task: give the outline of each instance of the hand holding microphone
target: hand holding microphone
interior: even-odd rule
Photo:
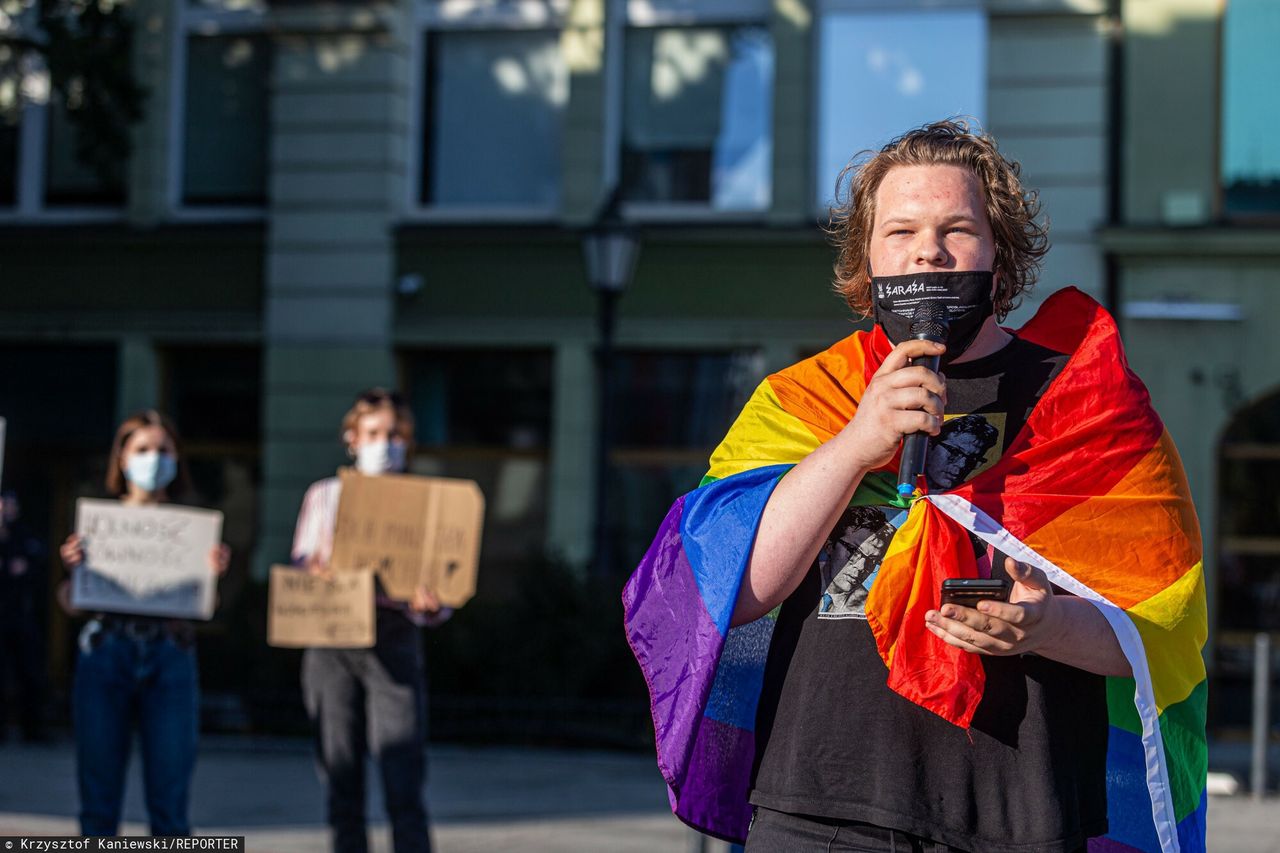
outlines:
[[[939,431],[945,409],[945,382],[937,372],[929,368],[925,362],[936,363],[946,350],[944,344],[925,338],[908,338],[895,346],[872,377],[862,395],[855,415],[842,432],[840,444],[849,448],[854,465],[863,472],[885,467],[899,453],[905,437],[917,432],[934,436]]]
[[[897,492],[905,498],[914,492],[918,478],[924,473],[928,444],[928,432],[916,431],[907,436],[903,442],[899,471]],[[940,302],[932,300],[923,300],[916,307],[910,328],[910,339],[931,341],[945,345],[948,339],[949,327],[949,315],[945,306]],[[940,354],[933,354],[910,359],[909,366],[922,366],[937,374],[939,368]]]

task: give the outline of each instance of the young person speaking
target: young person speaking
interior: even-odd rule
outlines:
[[[676,502],[624,593],[628,638],[650,687],[660,763],[676,813],[699,829],[746,842],[747,851],[866,850],[1075,853],[1108,833],[1121,850],[1204,849],[1204,604],[1196,520],[1178,457],[1141,384],[1127,368],[1114,321],[1080,290],[1059,290],[1021,330],[998,324],[1031,286],[1048,243],[1035,200],[992,138],[945,120],[908,132],[852,170],[847,200],[834,214],[837,288],[856,313],[872,316],[876,325],[764,380],[713,456],[702,485]],[[919,432],[932,437],[921,480],[898,490],[898,457],[905,438]],[[924,299],[946,312],[946,344],[913,339],[912,320]],[[983,581],[1005,591],[968,604],[943,599],[942,583]],[[913,361],[940,356],[939,371]]]

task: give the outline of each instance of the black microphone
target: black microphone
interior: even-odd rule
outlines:
[[[949,314],[944,304],[936,300],[923,300],[916,306],[909,331],[909,339],[933,341],[946,345],[949,333]],[[925,432],[916,432],[906,437],[903,442],[898,479],[898,493],[904,497],[910,496],[915,490],[918,477],[924,473],[929,435]],[[921,365],[935,372],[939,369],[940,355],[932,355],[909,360],[909,366]]]

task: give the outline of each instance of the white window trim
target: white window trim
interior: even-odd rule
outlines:
[[[457,223],[462,224],[502,223],[536,224],[557,222],[560,217],[560,204],[501,205],[497,204],[427,204],[422,201],[422,180],[424,161],[431,153],[424,138],[427,52],[429,35],[433,31],[563,31],[568,19],[569,0],[514,0],[496,5],[479,5],[473,0],[444,0],[433,2],[417,1],[414,6],[412,47],[408,88],[409,106],[408,141],[410,147],[401,221],[407,224]]]
[[[265,5],[241,10],[205,9],[190,7],[188,0],[172,0],[171,8],[173,17],[171,51],[169,99],[168,152],[166,168],[166,218],[175,222],[256,222],[266,219],[266,205],[247,205],[243,206],[186,204],[183,199],[185,147],[185,124],[187,49],[189,37],[204,34],[258,34],[266,31],[267,14]]]
[[[895,12],[928,11],[969,10],[988,11],[989,1],[979,0],[817,0],[816,15],[832,13],[865,12]]]
[[[772,4],[767,0],[622,0],[628,7],[623,36],[619,41],[619,53],[625,50],[625,30],[645,28],[744,25],[769,26]],[[769,175],[770,187],[770,204],[755,210],[724,210],[715,208],[711,202],[631,201],[620,204],[620,212],[625,219],[639,223],[731,223],[754,224],[767,221],[773,206],[773,191],[776,186],[771,162]],[[625,97],[620,80],[615,96],[608,99],[606,107],[617,127],[617,135],[614,143],[620,171],[622,150],[622,128],[624,123]],[[776,77],[771,83],[770,97],[776,84]],[[774,128],[771,123],[769,130],[772,136]],[[626,73],[620,69],[619,77]]]
[[[45,203],[49,108],[48,99],[39,102],[27,100],[23,103],[18,125],[19,129],[15,165],[15,200],[11,207],[0,207],[0,224],[72,224],[120,222],[126,220],[128,203],[126,184],[126,198],[122,204],[114,206],[78,205],[49,205]],[[26,16],[29,21],[34,17],[34,9],[27,9]],[[16,29],[20,32],[26,28],[21,22]]]
[[[522,30],[561,29],[565,25],[570,7],[570,0],[506,0],[494,5],[480,4],[473,0],[418,0],[414,6],[414,21],[416,30],[431,29],[478,30],[509,29]]]
[[[750,210],[713,208],[710,203],[698,202],[670,202],[628,201],[620,204],[620,212],[625,219],[640,224],[687,223],[725,223],[758,224],[767,220],[769,208]]]
[[[627,0],[627,27],[669,27],[724,24],[754,24],[767,23],[771,13],[771,3],[766,0]]]

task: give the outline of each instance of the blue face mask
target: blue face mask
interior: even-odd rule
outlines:
[[[131,455],[127,460],[124,467],[124,473],[127,480],[145,492],[152,493],[162,490],[175,480],[177,469],[177,459],[171,454],[163,454],[156,451],[148,451]]]

